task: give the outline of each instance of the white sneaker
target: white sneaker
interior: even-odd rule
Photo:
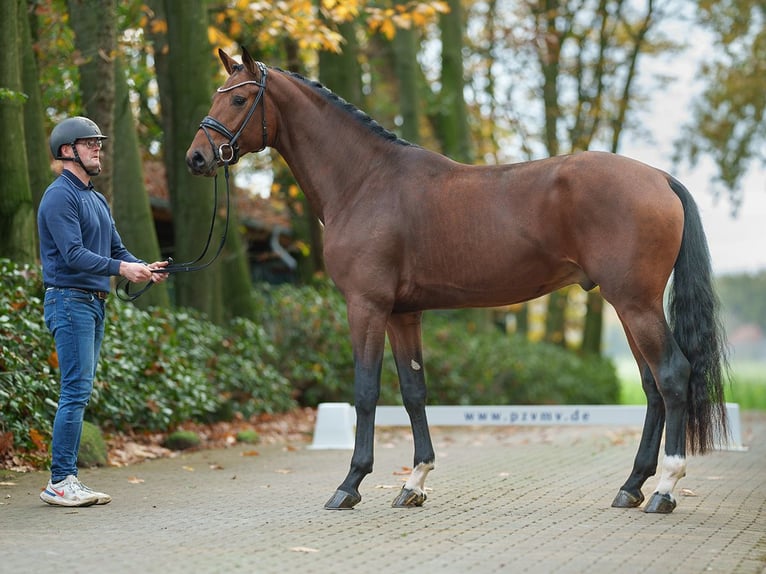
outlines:
[[[100,505],[107,504],[112,500],[111,496],[107,494],[102,492],[94,491],[75,478],[75,479],[79,484],[81,490],[89,494],[95,495],[97,498],[96,505]]]
[[[89,506],[98,503],[98,497],[96,493],[85,491],[77,478],[73,475],[69,475],[63,480],[54,484],[49,481],[47,487],[40,494],[40,499],[48,504],[72,507],[79,506]]]

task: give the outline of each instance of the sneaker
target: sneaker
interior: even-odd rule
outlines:
[[[112,500],[111,496],[105,493],[94,491],[79,481],[79,479],[75,478],[79,485],[82,491],[93,495],[97,497],[95,504],[98,505],[108,504]]]
[[[80,481],[73,475],[69,475],[63,480],[54,484],[49,481],[47,487],[40,494],[40,499],[44,502],[54,505],[73,507],[80,506],[89,506],[98,503],[98,496],[94,493],[83,490]]]

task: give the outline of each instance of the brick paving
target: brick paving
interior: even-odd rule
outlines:
[[[111,505],[76,509],[44,506],[37,496],[47,480],[47,473],[0,474],[0,573],[213,573],[246,572],[269,573],[523,573],[766,573],[766,413],[742,413],[743,442],[750,448],[745,452],[722,451],[690,459],[677,509],[670,515],[648,515],[637,509],[621,510],[610,508],[611,501],[630,470],[638,439],[638,429],[593,427],[563,428],[434,428],[438,464],[427,480],[429,500],[419,509],[396,509],[389,507],[402,483],[401,467],[412,463],[409,435],[400,429],[378,429],[375,470],[362,484],[362,502],[352,511],[325,511],[323,505],[347,472],[351,451],[308,450],[306,444],[232,447],[228,449],[197,452],[120,468],[81,470],[82,482],[113,495]],[[656,482],[655,477],[644,487],[647,496]]]

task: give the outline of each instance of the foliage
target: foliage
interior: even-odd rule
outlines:
[[[694,166],[701,156],[712,156],[718,170],[716,179],[727,188],[734,213],[738,209],[742,199],[741,181],[751,163],[766,164],[766,121],[766,8],[761,0],[697,0],[699,8],[697,14],[702,25],[712,32],[717,49],[714,56],[702,64],[700,74],[707,84],[703,94],[694,101],[692,122],[686,126],[677,144],[678,155],[689,159]]]
[[[209,421],[291,409],[295,399],[308,406],[331,401],[353,402],[353,364],[344,302],[335,288],[325,280],[308,287],[264,286],[256,295],[259,311],[259,323],[240,319],[224,327],[214,325],[193,311],[140,310],[116,299],[109,300],[106,333],[92,399],[87,411],[88,419],[106,430],[171,430],[186,421]],[[616,401],[618,386],[613,364],[599,359],[584,359],[556,347],[492,333],[473,333],[459,312],[431,312],[424,321],[424,344],[431,404],[504,404],[603,403]],[[39,270],[0,260],[3,288],[0,292],[0,338],[3,342],[0,363],[0,431],[12,431],[17,445],[32,448],[49,439],[57,399],[57,360],[54,345],[42,321],[42,288]],[[387,349],[384,365],[381,403],[400,403],[393,359]]]
[[[353,401],[353,365],[345,305],[339,293],[329,282],[321,281],[308,288],[285,285],[277,287],[262,285],[257,292],[259,315],[258,323],[266,328],[277,354],[276,360],[281,374],[291,382],[304,405],[314,406],[321,402]]]
[[[182,310],[174,313],[156,309],[146,312],[113,298],[108,304],[106,332],[92,398],[87,411],[87,418],[102,428],[114,430],[169,430],[188,420],[205,421],[230,417],[237,411],[246,416],[262,412],[282,412],[294,406],[289,383],[273,366],[273,351],[261,327],[244,321],[234,323],[228,331],[205,320],[198,313]],[[49,439],[58,395],[57,357],[54,344],[42,318],[42,287],[39,268],[20,267],[0,258],[1,289],[0,304],[0,431],[12,431],[16,445],[36,449]]]
[[[766,333],[766,299],[763,295],[766,291],[766,270],[753,274],[740,274],[728,275],[717,278],[716,285],[722,304],[727,316],[727,322],[732,328],[743,324],[752,323],[757,325]]]
[[[618,383],[615,368],[607,359],[583,358],[552,345],[529,342],[520,338],[491,333],[472,332],[459,312],[431,312],[425,314],[423,328],[425,369],[427,374],[430,404],[594,404],[615,402],[618,397]],[[353,365],[344,303],[339,293],[327,282],[318,282],[311,289],[291,286],[267,287],[262,293],[260,324],[267,325],[278,353],[282,374],[291,381],[300,394],[299,399],[302,404],[314,406],[321,402],[353,402]],[[397,375],[391,351],[387,347],[384,361],[381,388],[381,404],[400,404]]]
[[[519,336],[504,336],[489,332],[471,332],[459,318],[460,312],[432,312],[425,315],[423,327],[425,371],[427,375],[429,404],[485,404],[490,405],[513,404],[600,404],[617,402],[619,389],[616,369],[610,360],[597,357],[582,357],[551,344],[531,342]],[[396,386],[395,369],[390,360],[384,368],[384,380],[386,385]]]

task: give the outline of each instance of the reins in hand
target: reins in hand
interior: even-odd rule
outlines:
[[[229,162],[224,162],[224,170],[226,189],[226,217],[223,232],[217,249],[213,257],[204,263],[200,263],[206,256],[211,244],[216,219],[218,200],[217,173],[214,178],[214,203],[208,236],[203,250],[196,259],[181,263],[173,263],[172,258],[168,258],[168,266],[157,269],[151,269],[152,273],[178,273],[200,271],[211,265],[220,255],[224,247],[228,231],[230,212],[230,201]],[[131,282],[123,277],[118,283],[115,290],[117,297],[124,301],[134,301],[154,285],[154,281],[150,281],[137,292],[130,293]]]

